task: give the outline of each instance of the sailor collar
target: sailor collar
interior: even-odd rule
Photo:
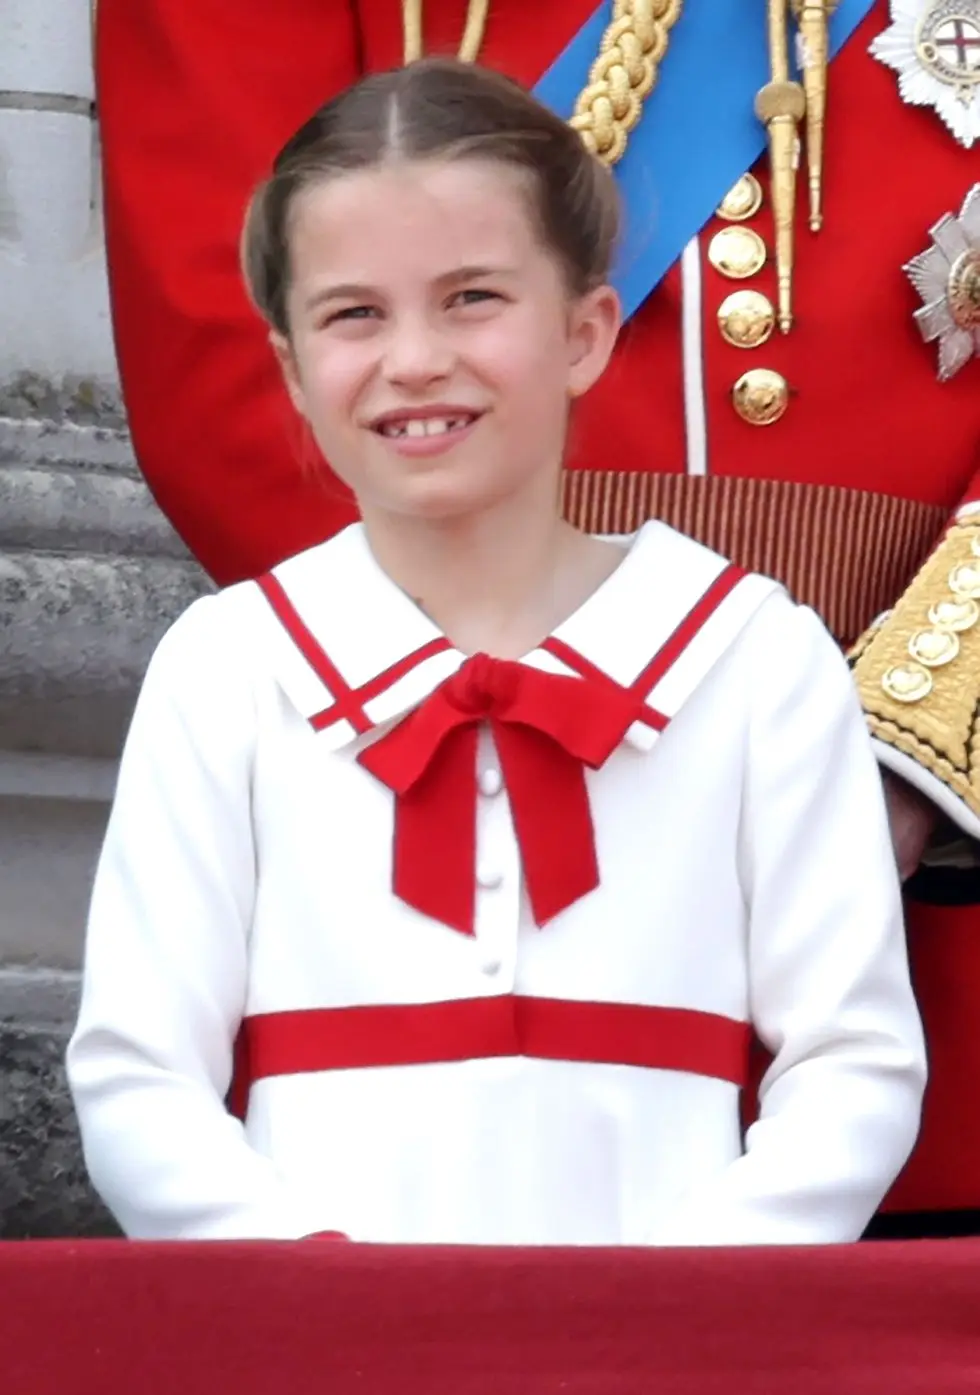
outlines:
[[[332,539],[286,561],[248,587],[250,636],[261,643],[281,690],[330,750],[352,747],[355,754],[454,676],[468,660],[374,560],[363,525],[354,523]],[[716,554],[656,521],[624,541],[625,556],[619,566],[555,632],[518,662],[531,668],[636,690],[643,701],[642,716],[629,727],[624,739],[637,750],[649,751],[673,714],[777,583],[747,575]]]

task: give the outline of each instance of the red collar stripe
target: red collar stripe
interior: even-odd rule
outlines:
[[[334,697],[335,702],[330,711],[334,714],[333,721],[346,719],[359,735],[371,730],[372,724],[354,694],[296,610],[278,579],[271,572],[259,578],[257,583],[276,616],[317,677]]]
[[[584,679],[616,688],[620,687],[610,676],[593,664],[563,641],[554,637],[550,637],[542,643],[541,648],[561,661],[568,668]],[[663,731],[669,723],[669,719],[664,714],[649,706],[645,706],[644,710],[638,719],[658,731]]]
[[[395,664],[356,690],[344,689],[363,705],[379,696],[428,659],[446,651],[451,647],[447,639],[440,637],[432,640]],[[310,717],[310,721],[315,730],[321,731],[334,724],[343,714],[336,704]]]
[[[747,574],[743,569],[730,563],[704,593],[631,686],[631,690],[644,697],[651,693],[677,661],[709,619]]]
[[[352,1006],[277,1012],[251,1016],[244,1020],[233,1095],[239,1104],[246,1098],[248,1085],[264,1078],[328,1071],[414,1065],[505,1057],[519,1057],[629,1066],[706,1076],[744,1087],[747,1077],[750,1030],[748,1024],[722,1015],[682,1008],[506,995],[432,1003]]]
[[[680,623],[650,662],[630,686],[630,690],[645,699],[674,665],[707,621],[747,573],[731,563],[712,584]],[[540,646],[583,678],[608,684],[615,682],[608,675],[558,638],[549,636]],[[648,705],[641,720],[658,731],[664,730],[670,721],[665,715]]]
[[[374,727],[364,710],[364,705],[380,695],[428,659],[449,649],[451,643],[444,637],[437,637],[399,661],[358,689],[352,690],[299,615],[278,579],[270,573],[258,579],[258,584],[277,617],[314,672],[335,699],[334,703],[309,719],[315,730],[321,731],[345,718],[361,735]]]

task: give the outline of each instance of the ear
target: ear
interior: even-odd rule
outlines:
[[[570,352],[568,386],[569,395],[574,398],[580,397],[591,388],[605,370],[614,348],[622,322],[622,312],[618,295],[611,286],[602,285],[573,302],[570,310],[569,339]]]
[[[306,418],[305,394],[303,389],[298,365],[293,347],[288,338],[277,331],[271,331],[269,338],[270,343],[278,363],[290,398],[294,407],[300,416]]]

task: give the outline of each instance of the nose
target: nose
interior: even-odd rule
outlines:
[[[450,376],[455,360],[455,355],[450,339],[424,315],[394,319],[390,324],[383,366],[386,378],[393,384],[411,388],[426,387]]]

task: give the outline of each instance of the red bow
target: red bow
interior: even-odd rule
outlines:
[[[635,721],[644,718],[644,705],[638,695],[609,680],[573,678],[480,654],[468,660],[457,673],[393,729],[359,756],[360,763],[396,794],[393,889],[400,898],[426,915],[463,933],[474,934],[478,727],[488,722],[499,756],[520,850],[527,889],[535,922],[541,926],[599,884],[595,839],[583,767],[600,768]]]

